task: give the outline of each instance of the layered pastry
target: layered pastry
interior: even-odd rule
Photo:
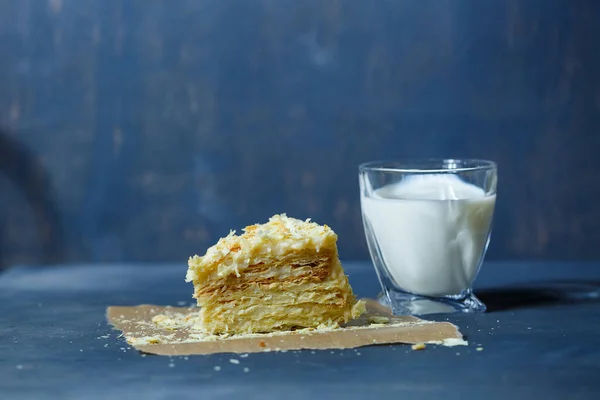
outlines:
[[[194,256],[189,259],[186,281],[194,283],[194,295],[200,307],[200,329],[209,334],[221,334],[262,333],[300,328],[314,328],[322,326],[336,326],[359,316],[364,310],[364,303],[356,301],[338,256],[336,233],[326,225],[290,218],[284,214],[272,216],[266,224],[248,226],[240,236],[236,235],[234,231],[207,250],[204,256]]]

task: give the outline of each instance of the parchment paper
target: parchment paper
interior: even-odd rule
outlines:
[[[223,337],[207,336],[194,327],[199,308],[195,307],[179,307],[144,305],[130,307],[112,306],[107,309],[107,319],[117,329],[121,331],[128,343],[141,352],[152,354],[174,356],[210,354],[217,353],[245,353],[310,349],[345,349],[378,344],[403,343],[409,344],[426,343],[447,344],[451,345],[466,344],[456,326],[447,322],[432,322],[409,316],[394,317],[389,314],[388,310],[373,300],[366,299],[367,314],[343,327],[330,330],[301,330],[273,333]]]

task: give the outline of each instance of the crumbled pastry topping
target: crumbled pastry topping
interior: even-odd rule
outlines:
[[[469,342],[461,338],[446,338],[445,340],[444,338],[442,345],[447,347],[462,346],[468,346]]]
[[[426,342],[430,344],[441,345],[447,347],[464,346],[468,346],[469,342],[461,338],[447,338],[440,341],[432,341]]]
[[[332,331],[340,328],[340,325],[336,322],[329,320],[325,323],[320,323],[316,328],[317,331]]]
[[[368,317],[368,321],[373,324],[387,324],[390,322],[390,318],[385,316],[375,315],[369,315]]]
[[[426,345],[423,343],[419,343],[412,345],[411,348],[414,351],[422,350],[426,349]]]
[[[312,222],[308,219],[304,221],[289,217],[285,214],[272,216],[266,224],[257,224],[246,227],[243,234],[237,236],[235,231],[230,231],[229,235],[221,239],[213,246],[209,248],[204,256],[195,255],[189,259],[188,264],[189,268],[186,277],[186,282],[202,280],[206,279],[215,272],[220,277],[229,275],[234,273],[238,276],[250,264],[252,260],[263,255],[275,256],[284,254],[291,250],[299,250],[309,248],[319,250],[326,248],[334,248],[338,237],[330,227]]]
[[[130,344],[134,346],[142,345],[155,344],[160,344],[161,342],[161,338],[154,336],[145,336],[143,337],[128,337],[126,341],[129,345]]]
[[[366,302],[363,300],[358,300],[353,306],[351,311],[351,315],[352,319],[355,319],[366,313]]]
[[[176,330],[185,327],[189,326],[190,320],[194,318],[190,315],[185,315],[177,313],[172,313],[171,315],[159,314],[152,318],[152,322],[164,329],[169,330]]]

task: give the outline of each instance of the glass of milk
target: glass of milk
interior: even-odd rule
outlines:
[[[359,174],[362,217],[370,254],[383,289],[379,301],[389,306],[394,314],[412,314],[417,315],[456,312],[473,313],[485,311],[485,305],[473,295],[472,287],[481,265],[489,242],[496,197],[497,167],[494,162],[484,160],[425,159],[401,161],[376,161],[360,165]]]

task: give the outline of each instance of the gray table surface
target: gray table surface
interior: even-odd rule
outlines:
[[[129,347],[104,320],[107,305],[172,304],[191,301],[191,285],[184,283],[185,264],[158,265],[148,264],[114,264],[16,268],[0,275],[0,398],[21,399],[59,398],[98,399],[117,398],[170,399],[210,399],[249,398],[274,399],[328,398],[479,399],[600,399],[600,263],[566,263],[486,262],[477,283],[478,293],[490,309],[487,314],[475,316],[436,317],[457,323],[470,342],[468,347],[429,347],[424,351],[413,351],[406,345],[385,345],[346,350],[252,354],[233,365],[229,360],[236,357],[231,354],[185,357],[143,356]],[[361,296],[375,296],[380,288],[369,262],[346,262],[345,267],[355,291]]]

